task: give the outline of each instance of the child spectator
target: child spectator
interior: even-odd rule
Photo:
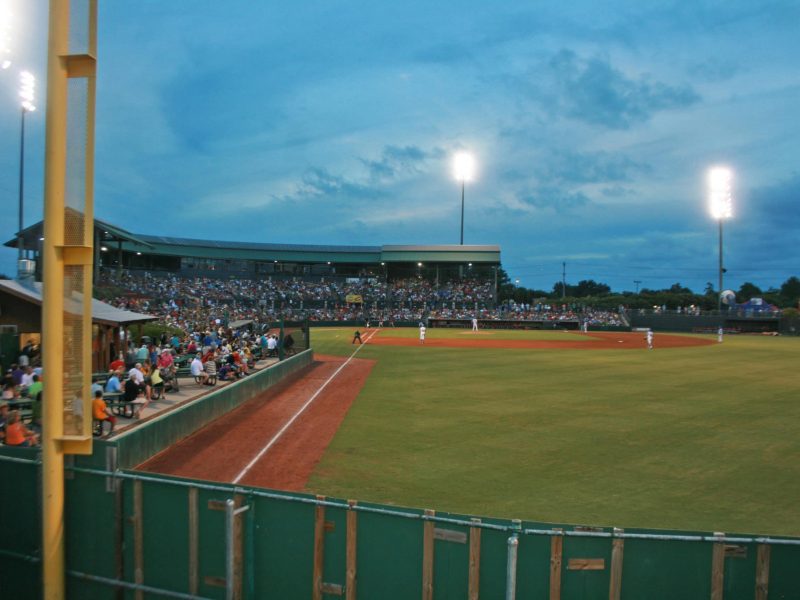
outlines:
[[[92,406],[93,419],[100,422],[100,432],[103,432],[103,422],[109,422],[111,426],[109,434],[113,432],[116,421],[115,417],[107,406],[104,400],[102,391],[96,391],[93,401]]]

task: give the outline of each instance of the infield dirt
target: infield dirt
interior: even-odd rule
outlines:
[[[470,332],[471,339],[466,333],[463,338],[427,338],[424,345],[432,347],[461,348],[528,349],[567,349],[590,350],[625,349],[642,349],[648,347],[643,333],[611,332],[565,333],[566,340],[531,340],[491,339],[489,332],[485,331]],[[716,342],[704,338],[662,334],[655,335],[655,348],[673,348],[710,345]],[[370,340],[370,344],[392,346],[417,346],[421,343],[415,338],[391,337],[392,330],[381,330]],[[567,339],[577,335],[593,338],[589,343],[585,340]]]

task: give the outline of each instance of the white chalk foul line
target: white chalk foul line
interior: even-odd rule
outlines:
[[[236,477],[232,483],[237,484],[268,451],[311,404],[325,388],[349,363],[366,343],[379,331],[376,328],[370,335],[350,356],[317,390],[293,416],[270,440]]]

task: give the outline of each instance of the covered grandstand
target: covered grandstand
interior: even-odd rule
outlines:
[[[312,245],[205,240],[133,233],[99,219],[94,220],[94,248],[96,269],[123,270],[229,279],[258,279],[268,277],[334,278],[371,277],[387,280],[421,276],[431,280],[446,280],[469,276],[489,279],[496,277],[496,269],[500,264],[500,247],[496,245],[402,245],[356,246]],[[41,221],[21,231],[25,257],[35,260],[39,270],[43,225]],[[17,247],[17,237],[5,243],[6,247]]]

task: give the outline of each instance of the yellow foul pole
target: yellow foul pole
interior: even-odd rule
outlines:
[[[94,112],[96,61],[96,0],[72,0],[75,10],[71,10],[70,0],[50,0],[46,116],[46,126],[42,308],[42,357],[44,370],[42,452],[42,570],[44,599],[61,600],[65,597],[65,524],[64,453],[89,454],[92,448],[90,383],[93,204]],[[70,36],[70,27],[76,27],[76,35]],[[75,404],[72,398],[82,398],[82,403]],[[71,14],[76,22],[70,23]]]
[[[63,245],[64,229],[64,203],[66,139],[67,83],[66,65],[61,57],[68,53],[69,0],[50,0],[46,118],[45,179],[43,260],[42,357],[46,379],[43,394],[42,479],[43,587],[45,600],[62,600],[65,596],[64,492],[62,435],[63,431],[63,391],[60,383],[63,379],[62,359],[63,345],[63,258],[60,250]]]

